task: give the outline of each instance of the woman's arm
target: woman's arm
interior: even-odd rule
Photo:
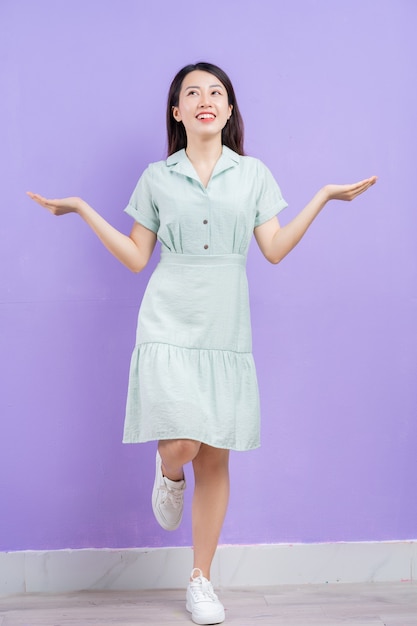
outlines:
[[[87,223],[107,249],[122,263],[133,272],[139,272],[147,265],[156,243],[156,234],[140,224],[135,223],[129,236],[123,234],[112,226],[81,198],[75,197],[51,200],[28,191],[28,196],[55,215],[59,216],[70,213],[77,213]]]
[[[278,263],[297,245],[313,221],[324,207],[328,201],[334,199],[351,201],[365,191],[376,182],[377,177],[375,176],[351,185],[328,185],[322,188],[296,217],[285,226],[281,227],[276,217],[255,228],[254,235],[263,254],[271,263]]]

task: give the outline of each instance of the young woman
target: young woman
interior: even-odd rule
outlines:
[[[231,81],[221,69],[209,63],[199,63],[182,68],[171,84],[167,106],[168,159],[150,165],[141,176],[125,211],[136,220],[128,237],[116,230],[82,199],[75,197],[53,200],[31,193],[30,197],[56,215],[76,212],[88,224],[112,254],[135,273],[141,271],[149,261],[157,239],[161,242],[161,259],[150,280],[140,308],[136,344],[131,363],[124,436],[124,442],[158,441],[156,472],[152,501],[154,515],[163,528],[173,531],[181,523],[185,483],[183,466],[192,461],[195,480],[192,513],[194,564],[186,595],[186,607],[196,624],[221,623],[224,619],[224,610],[210,583],[210,569],[225,515],[229,496],[228,450],[247,450],[259,446],[259,408],[256,376],[251,350],[251,336],[245,263],[252,232],[267,261],[278,263],[292,250],[329,199],[352,200],[376,182],[376,176],[351,185],[328,185],[322,188],[307,205],[288,225],[281,227],[275,215],[287,206],[269,170],[257,159],[243,155],[243,125]]]

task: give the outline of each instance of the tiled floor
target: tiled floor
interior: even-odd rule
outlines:
[[[406,583],[381,583],[289,586],[220,591],[219,595],[226,608],[226,625],[233,626],[351,626],[417,626],[417,584]],[[184,592],[175,591],[105,592],[87,592],[58,595],[31,594],[16,596],[5,596],[0,598],[0,626],[86,626],[90,625],[111,626],[119,625],[134,626],[154,624],[160,626],[188,625],[192,623],[184,605]]]

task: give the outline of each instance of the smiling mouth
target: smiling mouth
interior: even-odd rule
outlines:
[[[197,117],[198,120],[204,120],[208,119],[213,120],[215,119],[215,115],[210,113],[206,113],[202,114],[199,114]]]

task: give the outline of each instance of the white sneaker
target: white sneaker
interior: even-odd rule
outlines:
[[[166,530],[175,530],[181,523],[183,508],[184,491],[186,487],[185,479],[178,481],[173,481],[162,475],[162,462],[158,450],[156,456],[156,471],[152,497],[152,506],[154,514],[159,524]]]
[[[191,613],[192,619],[194,623],[201,625],[217,624],[225,621],[225,614],[223,605],[219,601],[217,596],[214,592],[211,582],[204,578],[200,569],[196,568],[191,573],[191,580],[188,585],[186,596],[186,610]],[[198,576],[194,577],[194,572],[198,572]]]

